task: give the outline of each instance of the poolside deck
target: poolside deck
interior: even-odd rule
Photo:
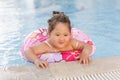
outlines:
[[[120,78],[120,56],[115,56],[117,57],[110,57],[106,58],[94,59],[91,64],[87,65],[83,65],[79,64],[76,62],[67,62],[66,64],[66,62],[50,64],[49,67],[50,68],[44,69],[38,69],[34,66],[0,66],[0,80],[119,80]]]

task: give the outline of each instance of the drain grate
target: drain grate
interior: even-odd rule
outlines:
[[[60,78],[52,79],[55,80],[120,80],[120,70],[116,71],[114,71],[103,73],[89,74],[90,75],[77,76],[72,77]]]

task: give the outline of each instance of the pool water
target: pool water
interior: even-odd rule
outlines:
[[[25,61],[22,57],[20,51],[21,45],[25,37],[31,32],[41,27],[47,27],[47,20],[51,17],[52,13],[53,10],[62,11],[69,16],[73,26],[85,32],[92,39],[95,44],[96,48],[96,52],[95,53],[92,57],[94,58],[98,58],[114,56],[120,56],[120,36],[119,38],[120,30],[120,1],[118,0],[95,0],[97,1],[89,0],[19,0],[21,1],[13,0],[1,0],[0,3],[0,64],[1,66],[8,65],[27,65],[31,63]]]

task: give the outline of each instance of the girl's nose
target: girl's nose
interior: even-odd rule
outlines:
[[[61,36],[59,39],[61,41],[65,40],[63,39],[65,38]]]

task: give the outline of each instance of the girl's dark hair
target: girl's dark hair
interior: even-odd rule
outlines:
[[[65,15],[64,12],[53,11],[53,14],[52,19],[51,17],[48,21],[48,31],[49,33],[53,31],[56,25],[61,22],[62,23],[68,23],[69,26],[68,27],[71,33],[71,23],[68,16]]]

